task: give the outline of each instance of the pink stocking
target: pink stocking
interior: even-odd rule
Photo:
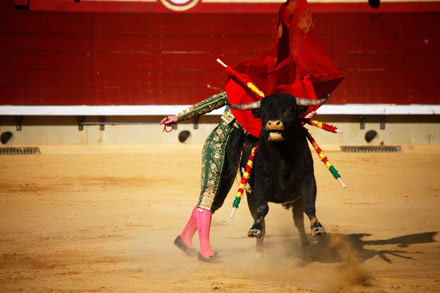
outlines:
[[[196,214],[198,207],[196,206],[192,211],[191,216],[189,220],[184,229],[180,235],[181,238],[188,247],[191,248],[193,247],[192,242],[192,240],[193,236],[197,229]]]
[[[212,214],[210,210],[202,209],[201,211],[197,210],[196,212],[197,226],[199,235],[200,245],[200,253],[203,257],[208,258],[214,255],[210,247],[209,238],[211,220]]]

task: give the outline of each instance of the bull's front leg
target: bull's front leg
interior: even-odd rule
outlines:
[[[250,190],[247,190],[247,201],[249,208],[249,209],[254,220],[254,222],[257,218],[257,207],[255,203],[255,199],[251,188]],[[265,223],[263,220],[262,227],[263,231],[261,237],[256,239],[256,247],[257,257],[261,257],[261,256],[263,252],[263,244],[265,232]],[[248,236],[251,237],[253,236]]]
[[[304,225],[303,206],[302,198],[300,198],[293,204],[292,209],[294,223],[298,231],[300,238],[300,239],[302,246],[306,246],[309,245],[309,240],[308,242],[307,238]]]
[[[269,209],[267,202],[265,202],[257,206],[256,212],[256,216],[254,220],[254,223],[248,232],[248,237],[254,237],[258,239],[264,236],[264,227],[265,223],[264,222],[264,218],[267,214]]]
[[[310,221],[312,236],[323,236],[326,234],[326,230],[318,220],[316,214],[315,204],[316,198],[316,183],[314,177],[305,182],[303,189],[303,195],[304,195],[303,199],[304,211],[308,217]]]
[[[253,212],[254,223],[248,232],[248,237],[253,237],[257,238],[257,250],[262,250],[262,244],[265,232],[265,224],[264,219],[267,214],[269,210],[267,196],[269,193],[269,189],[270,183],[266,172],[264,166],[262,158],[259,156],[261,152],[257,152],[254,159],[255,164],[254,169],[252,181],[253,193],[252,191],[253,197],[254,214]]]

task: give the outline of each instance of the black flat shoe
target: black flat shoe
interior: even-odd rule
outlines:
[[[198,259],[203,262],[212,263],[221,263],[221,259],[218,256],[216,252],[213,256],[212,256],[208,258],[203,257],[199,252],[198,255]]]
[[[174,243],[175,247],[176,246],[180,249],[188,256],[194,256],[197,254],[196,249],[188,247],[179,235],[175,240]]]

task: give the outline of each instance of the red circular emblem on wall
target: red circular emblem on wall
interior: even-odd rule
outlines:
[[[171,10],[178,11],[183,11],[188,10],[192,8],[197,5],[200,1],[201,0],[160,0],[160,1],[163,5]]]

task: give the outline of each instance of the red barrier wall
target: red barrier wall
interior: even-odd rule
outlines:
[[[81,12],[14,10],[14,3],[8,0],[0,3],[0,105],[134,105],[157,104],[191,104],[221,90],[227,77],[226,72],[214,61],[219,57],[231,66],[254,57],[271,45],[275,38],[277,5],[268,5],[266,12],[245,13],[203,12],[166,13],[126,12]],[[361,4],[341,4],[311,5],[314,21],[321,40],[338,69],[345,73],[346,77],[330,100],[330,104],[360,103],[440,104],[440,7],[439,2],[432,4],[435,9],[418,9],[413,11],[410,5],[401,4],[381,10],[367,9]]]

